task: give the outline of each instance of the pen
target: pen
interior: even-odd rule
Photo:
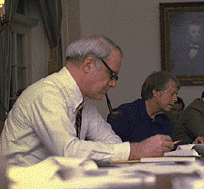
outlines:
[[[178,140],[180,141],[175,141],[172,143],[176,144],[182,141],[183,140]]]
[[[135,160],[124,160],[112,161],[113,164],[123,164],[130,163],[128,164],[135,163],[141,163],[141,160],[137,159]]]

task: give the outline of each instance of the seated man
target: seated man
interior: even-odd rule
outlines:
[[[175,140],[182,140],[181,143],[182,144],[195,143],[204,143],[204,98],[204,92],[203,90],[201,97],[196,99],[189,105],[187,107],[180,116],[179,121],[174,131],[174,136]]]
[[[169,119],[170,121],[172,130],[174,130],[176,123],[177,125],[178,120],[184,109],[185,105],[182,99],[183,98],[177,97],[178,100],[174,103],[170,111],[166,112],[165,113]]]
[[[93,35],[89,37],[83,38],[69,45],[66,52],[67,59],[66,64],[60,71],[40,80],[33,84],[23,91],[10,111],[2,133],[1,144],[2,154],[6,156],[9,164],[21,166],[29,166],[37,163],[51,156],[59,156],[68,157],[70,156],[88,158],[95,160],[118,160],[139,159],[142,157],[157,156],[161,156],[172,149],[174,145],[170,137],[165,135],[158,135],[150,138],[140,143],[136,143],[122,142],[119,136],[116,135],[109,124],[105,121],[94,106],[90,102],[86,101],[86,98],[101,100],[104,94],[106,94],[110,88],[115,88],[121,63],[122,53],[121,49],[112,41],[106,37]],[[172,98],[177,98],[175,93]],[[154,91],[156,96],[158,92]]]
[[[182,99],[183,98],[177,97],[178,100],[175,102],[171,110],[172,113],[177,120],[178,120],[183,111],[185,107],[185,105]]]
[[[168,72],[163,71],[155,72],[148,76],[142,86],[141,95],[142,99],[138,99],[133,102],[120,105],[117,109],[121,111],[122,115],[117,118],[112,117],[110,114],[108,115],[107,122],[111,124],[113,130],[121,137],[122,141],[139,142],[145,139],[158,134],[168,135],[172,137],[171,127],[170,122],[168,118],[164,113],[166,111],[170,111],[173,105],[177,100],[177,94],[180,87],[180,83],[178,79],[172,74]]]

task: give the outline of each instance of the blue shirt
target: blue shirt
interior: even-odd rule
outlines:
[[[110,125],[111,123],[112,128],[115,132],[115,133],[121,137],[122,141],[137,142],[139,142],[154,135],[159,134],[170,135],[168,136],[172,137],[171,127],[170,122],[168,118],[165,114],[157,114],[154,120],[148,115],[145,104],[145,100],[141,99],[139,99],[131,103],[128,103],[120,105],[117,109],[121,110],[122,111],[122,115],[118,118],[114,118],[110,116],[110,113],[108,116],[107,121]]]

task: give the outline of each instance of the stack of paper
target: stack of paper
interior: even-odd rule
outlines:
[[[191,162],[196,160],[196,157],[182,157],[178,156],[180,157],[153,157],[145,158],[141,158],[141,162],[143,163],[146,162],[144,163],[149,162]]]
[[[164,156],[183,156],[202,157],[200,156],[204,155],[204,144],[189,144],[185,145],[179,145],[175,151],[171,151],[171,152],[164,153]]]

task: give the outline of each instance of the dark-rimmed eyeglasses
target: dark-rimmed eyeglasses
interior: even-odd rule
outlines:
[[[111,78],[109,79],[114,80],[115,78],[117,82],[118,79],[118,76],[116,74],[107,64],[102,58],[99,58],[110,72],[111,74]]]

